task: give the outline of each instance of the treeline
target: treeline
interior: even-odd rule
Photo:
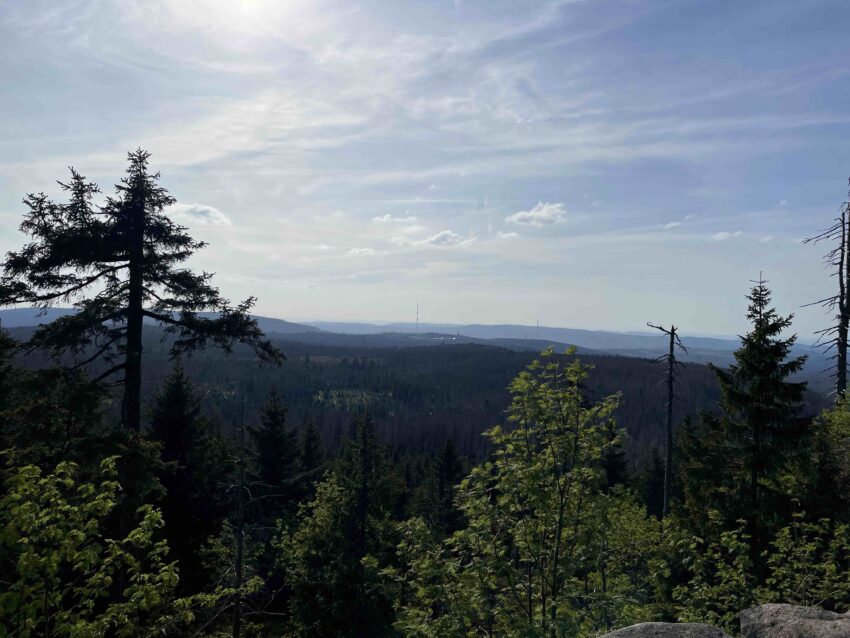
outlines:
[[[281,362],[281,352],[263,338],[247,314],[252,299],[233,307],[210,286],[210,278],[178,267],[199,245],[164,215],[171,199],[147,168],[147,153],[131,153],[128,175],[105,205],[94,206],[95,187],[73,172],[67,205],[30,195],[23,229],[34,241],[6,258],[0,301],[43,304],[79,295],[77,314],[37,329],[23,345],[0,331],[0,446],[3,450],[0,520],[0,632],[15,636],[590,636],[643,620],[701,620],[735,632],[735,613],[751,604],[777,601],[846,610],[850,604],[850,407],[840,386],[835,403],[814,417],[806,416],[800,359],[792,355],[791,319],[774,311],[766,281],[755,282],[747,303],[748,329],[729,369],[710,369],[719,390],[708,409],[692,413],[678,433],[670,469],[653,450],[641,471],[629,468],[614,369],[605,384],[581,358],[545,352],[518,372],[484,348],[445,349],[458,374],[448,375],[426,362],[435,349],[389,352],[405,362],[395,368],[376,358],[291,358],[287,364],[309,379],[291,388],[246,371],[240,386],[203,380],[222,373],[205,359],[208,345],[231,350],[246,342],[255,359],[235,358],[234,367]],[[507,397],[491,395],[501,418],[475,424],[487,443],[465,455],[452,439],[403,446],[376,425],[392,411],[417,413],[453,404],[480,381],[487,387],[508,373]],[[158,318],[170,332],[168,379],[156,389],[145,383],[143,317]],[[338,434],[323,433],[307,411],[294,419],[289,406],[319,402],[333,406]],[[62,365],[37,368],[20,366],[21,349],[51,351]],[[396,368],[415,371],[429,380],[420,386],[395,375]],[[675,472],[671,503],[664,503],[664,471]],[[848,345],[843,314],[836,330],[839,352]],[[255,419],[246,415],[248,400],[261,404]],[[120,410],[107,384],[121,387]],[[212,319],[198,314],[211,307],[219,313]]]

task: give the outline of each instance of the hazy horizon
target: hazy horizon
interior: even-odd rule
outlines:
[[[258,315],[360,322],[378,316],[413,322],[418,301],[421,322],[535,324],[613,331],[640,331],[647,321],[674,323],[690,334],[738,334],[746,330],[744,295],[761,270],[770,282],[779,312],[796,314],[795,331],[808,337],[831,320],[818,309],[801,306],[831,293],[831,281],[821,264],[822,247],[802,246],[800,240],[829,224],[848,194],[850,114],[850,11],[845,3],[643,1],[479,2],[309,2],[156,0],[142,1],[7,2],[0,20],[0,73],[7,89],[0,110],[0,252],[20,247],[24,238],[15,230],[25,209],[19,202],[27,192],[56,193],[71,164],[108,192],[123,174],[126,151],[142,146],[152,153],[151,164],[180,203],[170,212],[209,245],[190,264],[216,273],[216,284],[234,301],[256,294]]]

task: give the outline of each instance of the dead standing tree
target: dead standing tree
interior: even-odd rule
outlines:
[[[665,441],[665,463],[663,503],[663,515],[667,516],[669,512],[672,487],[673,415],[674,389],[676,368],[683,365],[677,361],[675,354],[676,347],[687,353],[687,349],[682,343],[677,332],[677,328],[673,324],[669,329],[647,322],[648,326],[660,331],[669,337],[669,349],[667,354],[660,356],[655,360],[667,362],[667,374],[666,378],[667,390],[667,407]]]
[[[834,369],[836,401],[843,396],[847,387],[847,362],[848,328],[850,324],[850,301],[847,296],[850,292],[850,191],[848,191],[848,201],[844,202],[832,226],[809,238],[805,239],[804,243],[818,243],[824,241],[830,242],[834,247],[824,255],[824,261],[827,268],[833,271],[832,276],[838,280],[838,290],[836,294],[807,305],[822,305],[827,311],[835,312],[835,324],[818,332],[818,344],[824,346],[827,352],[836,350],[830,358],[836,362]]]

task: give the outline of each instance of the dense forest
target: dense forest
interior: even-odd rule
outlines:
[[[846,611],[850,605],[850,406],[845,399],[849,269],[847,205],[833,230],[814,238],[835,245],[829,263],[837,269],[836,324],[825,333],[838,355],[833,395],[810,394],[799,374],[806,361],[794,353],[793,317],[778,310],[767,281],[759,277],[740,306],[749,326],[730,366],[676,365],[672,355],[665,361],[544,350],[539,354],[475,344],[374,349],[270,339],[249,315],[253,299],[234,305],[219,295],[210,274],[188,270],[183,262],[203,246],[166,215],[173,200],[149,168],[147,152],[130,153],[127,174],[108,198],[76,171],[65,184],[66,203],[30,194],[22,229],[31,242],[7,256],[0,285],[0,304],[44,307],[72,301],[76,311],[41,326],[0,333],[0,447],[3,451],[0,521],[0,636],[593,636],[644,620],[702,621],[737,634],[737,612],[755,603],[784,602]],[[664,421],[669,400],[674,420]]]
[[[288,356],[285,366],[259,366],[250,349],[236,347],[230,355],[209,349],[179,363],[203,400],[203,414],[231,434],[238,425],[244,400],[246,422],[253,425],[270,391],[283,393],[291,425],[297,428],[311,422],[318,430],[326,446],[339,452],[350,429],[351,414],[362,408],[370,414],[380,439],[398,452],[437,452],[448,439],[453,440],[462,456],[481,461],[486,453],[487,441],[481,435],[483,429],[501,421],[510,399],[508,385],[513,378],[536,357],[537,353],[472,344],[388,348],[328,346],[275,339],[271,342]],[[616,416],[628,435],[626,447],[630,461],[641,464],[653,448],[663,443],[664,369],[652,360],[627,357],[580,355],[581,360],[595,369],[586,387],[589,399],[619,392],[623,395]],[[713,410],[719,397],[719,385],[706,365],[690,364],[683,370],[677,400],[681,414],[696,414],[702,410]],[[158,387],[175,366],[169,355],[170,344],[155,327],[148,328],[145,338],[142,386],[150,408]],[[51,358],[34,353],[19,359],[21,366],[49,367]],[[119,419],[120,388],[112,391],[111,416]],[[822,406],[823,398],[809,392],[809,414]],[[15,329],[10,334],[23,341],[33,330]]]

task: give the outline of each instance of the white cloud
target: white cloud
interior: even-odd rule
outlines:
[[[767,243],[773,240],[774,237],[772,236],[765,236],[761,238],[760,239],[759,241],[763,243]]]
[[[351,256],[369,256],[374,255],[376,251],[371,248],[351,248],[347,254]]]
[[[741,230],[733,232],[722,231],[715,233],[709,237],[714,241],[724,241],[734,237],[739,237],[743,234]]]
[[[778,205],[781,207],[787,207],[789,206],[789,202],[787,200],[783,199],[779,201]]]
[[[390,240],[400,246],[429,246],[452,247],[459,247],[469,245],[477,239],[475,236],[466,238],[450,230],[444,230],[424,239],[413,241],[405,237],[395,237]]]
[[[541,201],[531,209],[526,211],[519,211],[506,217],[505,221],[509,223],[523,224],[540,227],[553,225],[563,223],[566,212],[562,203],[545,203]]]
[[[673,221],[661,226],[662,229],[670,229],[678,227],[682,225],[682,222],[678,221]]]
[[[393,222],[402,223],[411,223],[417,220],[416,216],[397,217],[392,215],[388,213],[382,216],[377,216],[373,218],[373,221],[384,223],[389,223]]]
[[[443,230],[428,238],[422,240],[416,243],[420,245],[449,246],[461,246],[466,245],[475,241],[475,237],[465,238],[454,232],[449,230]]]
[[[197,203],[183,204],[176,203],[171,206],[166,210],[168,215],[183,223],[189,224],[194,223],[206,225],[223,225],[228,226],[233,225],[231,221],[223,212],[216,208],[211,206]]]
[[[496,234],[499,239],[513,239],[521,237],[517,232],[506,232],[498,231]]]

